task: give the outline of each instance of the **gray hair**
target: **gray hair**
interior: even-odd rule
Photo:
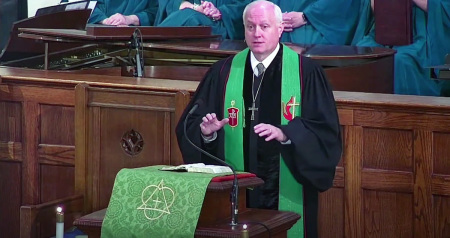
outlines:
[[[265,0],[256,0],[248,4],[245,8],[243,12],[243,21],[245,25],[245,17],[248,10],[249,9],[253,6],[262,3],[260,2],[265,2],[269,5],[273,7],[274,13],[275,16],[279,24],[280,23],[282,22],[282,14],[281,10],[279,6],[269,1]]]

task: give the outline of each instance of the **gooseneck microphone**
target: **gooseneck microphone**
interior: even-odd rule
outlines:
[[[238,181],[236,172],[232,166],[224,161],[213,155],[207,152],[196,145],[189,139],[186,128],[188,119],[197,109],[201,101],[198,101],[192,108],[188,113],[184,121],[184,135],[187,141],[195,148],[203,154],[206,155],[214,160],[219,163],[230,168],[232,170],[234,178],[233,182],[232,189],[230,196],[231,204],[231,221],[230,225],[235,226],[238,224],[238,192],[239,194],[238,185]]]

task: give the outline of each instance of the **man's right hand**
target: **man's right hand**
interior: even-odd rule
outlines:
[[[229,120],[228,118],[221,119],[223,120],[218,120],[216,114],[214,113],[208,113],[202,118],[202,122],[200,125],[201,131],[204,136],[210,136],[215,132],[219,130],[226,124],[230,121]]]

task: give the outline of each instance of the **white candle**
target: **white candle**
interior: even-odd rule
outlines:
[[[61,207],[57,207],[56,218],[56,238],[63,238],[64,236],[64,214]]]

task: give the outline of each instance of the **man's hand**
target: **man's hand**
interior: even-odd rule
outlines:
[[[215,113],[208,113],[202,118],[202,122],[200,125],[201,131],[203,135],[207,137],[212,135],[215,132],[221,129],[224,125],[228,123],[229,119],[227,118],[221,119],[223,120],[218,120]]]
[[[274,126],[269,124],[260,123],[254,127],[254,132],[260,136],[261,137],[266,137],[265,140],[266,141],[270,141],[274,139],[275,139],[280,142],[286,142],[288,138],[286,136],[282,131],[282,130],[277,127]]]
[[[221,13],[218,8],[215,7],[214,4],[208,1],[202,1],[201,5],[203,8],[203,13],[207,16],[211,18],[216,21],[221,19]]]
[[[282,20],[283,20],[284,30],[286,32],[291,32],[296,28],[300,27],[306,24],[307,23],[304,18],[303,16],[303,12],[290,12],[286,13],[283,13]]]

